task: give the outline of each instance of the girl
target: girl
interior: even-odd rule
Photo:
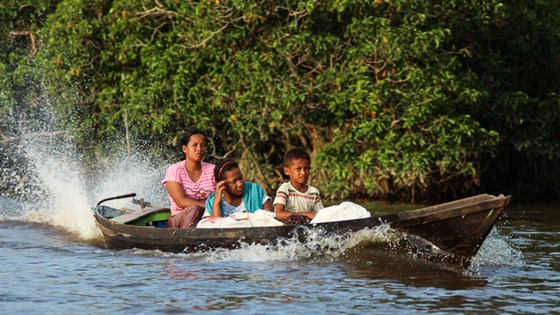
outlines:
[[[234,213],[245,212],[253,213],[259,209],[274,211],[272,203],[271,197],[267,196],[262,188],[258,184],[244,181],[241,171],[237,163],[231,160],[225,160],[218,163],[214,171],[215,179],[217,183],[215,193],[212,193],[206,202],[206,213],[214,217],[226,217]]]

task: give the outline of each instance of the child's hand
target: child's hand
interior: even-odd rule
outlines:
[[[218,182],[216,186],[215,196],[221,199],[223,193],[225,189],[226,180],[221,180],[223,181]]]

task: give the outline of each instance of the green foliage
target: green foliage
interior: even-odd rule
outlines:
[[[272,193],[282,180],[280,164],[284,151],[293,146],[303,146],[311,152],[314,168],[312,182],[328,197],[358,196],[424,198],[448,193],[455,196],[478,191],[482,174],[494,158],[510,150],[538,161],[559,159],[558,133],[559,12],[552,2],[522,1],[514,4],[491,0],[441,2],[402,0],[281,1],[240,1],[64,0],[44,2],[45,7],[59,4],[40,29],[41,45],[35,60],[44,75],[39,78],[49,95],[64,95],[57,104],[61,112],[70,117],[76,134],[85,147],[102,139],[128,137],[151,140],[156,148],[172,145],[185,127],[194,126],[207,129],[213,136],[212,157],[232,155],[239,159],[248,178],[260,182]],[[3,73],[15,61],[3,56],[0,69]],[[1,100],[13,100],[10,89],[0,95]],[[0,7],[1,14],[12,15],[18,11]],[[12,71],[13,82],[18,82],[18,71]],[[3,32],[16,26],[8,25]]]
[[[41,39],[38,35],[38,31],[43,27],[47,16],[54,10],[58,1],[52,0],[22,1],[8,0],[0,3],[0,138],[5,133],[11,133],[11,128],[8,117],[14,113],[19,114],[21,120],[27,115],[32,114],[41,110],[41,87],[37,84],[38,80],[36,75],[34,59],[40,49]]]

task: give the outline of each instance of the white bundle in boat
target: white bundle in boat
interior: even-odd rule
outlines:
[[[262,210],[258,210],[253,213],[236,213],[232,214],[228,217],[205,217],[197,224],[197,228],[227,228],[250,227],[275,226],[283,225],[283,223],[275,219],[274,218],[274,213],[269,211]]]
[[[226,228],[249,227],[279,226],[284,224],[275,219],[273,212],[262,210],[258,210],[253,213],[235,213],[227,217],[213,217],[209,216],[204,218],[198,223],[197,228]],[[319,211],[311,222],[312,224],[317,223],[349,220],[365,218],[371,217],[370,211],[361,206],[351,202],[344,202],[340,204],[324,208]]]
[[[350,202],[346,201],[341,203],[342,204],[327,207],[320,210],[319,211],[311,222],[312,224],[317,223],[339,221],[343,221],[356,219],[367,218],[371,217],[371,213],[363,207],[357,204]]]

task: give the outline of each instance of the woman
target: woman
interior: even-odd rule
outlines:
[[[253,213],[257,210],[262,209],[274,212],[271,197],[267,196],[262,188],[258,184],[244,181],[241,171],[237,163],[231,160],[226,160],[218,163],[215,169],[215,179],[217,183],[215,193],[211,194],[206,203],[206,213],[214,217],[226,217],[234,213],[246,212]]]
[[[205,207],[205,203],[209,195],[215,190],[216,182],[214,175],[215,164],[206,163],[202,161],[206,154],[207,144],[207,140],[203,131],[198,129],[189,129],[184,135],[181,141],[181,148],[185,159],[168,167],[162,183],[167,188],[169,200],[171,205],[171,216],[168,222],[168,227],[173,228],[194,228],[202,217]]]

